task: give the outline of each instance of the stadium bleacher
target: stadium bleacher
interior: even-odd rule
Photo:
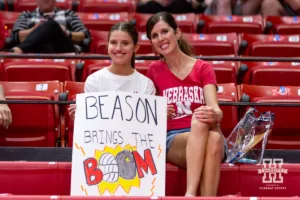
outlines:
[[[285,179],[283,183],[271,186],[262,182],[264,174],[260,173],[261,165],[241,164],[222,164],[220,184],[217,197],[204,197],[198,199],[237,199],[258,200],[299,199],[300,193],[298,189],[300,178],[299,164],[300,146],[300,128],[298,117],[300,107],[284,107],[276,106],[277,103],[292,104],[300,103],[300,73],[299,68],[300,62],[272,61],[274,57],[296,58],[300,56],[300,18],[284,16],[214,16],[203,14],[173,14],[184,34],[184,38],[194,47],[195,56],[213,56],[208,62],[212,65],[217,77],[219,102],[244,103],[274,103],[274,106],[255,106],[261,112],[270,110],[276,114],[275,125],[267,144],[266,157],[276,158],[281,156],[286,162],[281,167],[284,171],[277,176]],[[9,104],[14,121],[8,130],[0,127],[0,199],[82,199],[82,197],[70,197],[71,161],[73,138],[73,121],[69,118],[66,105],[44,104]],[[4,88],[7,100],[73,101],[77,94],[83,92],[84,82],[89,75],[110,64],[110,59],[69,59],[45,58],[39,55],[35,58],[7,58],[8,53],[2,52],[0,66],[0,83]],[[63,9],[73,9],[90,30],[92,38],[90,49],[81,56],[100,55],[107,55],[107,37],[110,26],[121,21],[129,21],[135,24],[140,33],[139,43],[141,46],[137,54],[143,56],[152,56],[156,55],[145,33],[145,26],[150,14],[135,13],[136,0],[57,0],[57,6]],[[0,12],[0,48],[3,48],[11,30],[20,13],[25,10],[34,10],[36,0],[14,0],[6,1],[6,10]],[[186,185],[186,171],[168,163],[166,169],[166,197],[158,197],[155,199],[168,200],[190,199],[183,197]],[[245,111],[247,106],[221,105],[224,115],[221,127],[225,137],[229,135]],[[135,66],[138,71],[145,75],[152,60],[136,60]],[[100,199],[123,199],[126,197],[103,197]],[[220,56],[231,58],[231,60],[219,60]],[[152,199],[149,197],[136,197],[130,199]],[[49,156],[37,153],[35,151],[48,152]],[[99,197],[84,197],[84,199],[99,199]],[[67,157],[60,155],[67,150]],[[238,58],[249,58],[245,62]],[[265,56],[265,60],[255,58]],[[269,176],[276,177],[276,172]]]

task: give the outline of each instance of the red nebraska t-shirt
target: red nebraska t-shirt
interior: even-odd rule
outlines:
[[[176,77],[171,71],[165,62],[160,60],[155,62],[150,65],[147,75],[154,83],[159,94],[161,96],[167,97],[167,101],[168,105],[173,104],[176,111],[172,119],[168,120],[167,127],[168,125],[168,131],[177,129],[190,128],[192,115],[195,109],[205,104],[204,94],[203,87],[208,84],[212,84],[217,85],[216,76],[211,65],[203,61],[198,59],[190,73],[182,80]]]

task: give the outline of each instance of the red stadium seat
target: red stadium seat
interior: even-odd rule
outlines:
[[[217,83],[219,84],[228,83],[232,83],[237,84],[237,79],[238,63],[234,61],[206,61],[211,64],[213,68],[217,78]]]
[[[102,31],[90,30],[91,35],[92,39],[92,41],[90,45],[90,53],[94,53],[107,55],[109,53],[107,53],[108,35],[108,31]]]
[[[126,12],[123,12],[119,13],[77,13],[78,16],[84,24],[88,29],[93,30],[109,31],[112,26],[118,22],[121,22],[128,21],[131,19],[130,15]]]
[[[239,166],[237,165],[230,164],[224,163],[226,164],[222,164],[221,169],[220,179],[218,191],[217,195],[219,196],[230,195],[234,195],[240,192],[239,173]],[[228,184],[228,180],[230,180],[230,184]]]
[[[0,11],[3,20],[7,30],[11,30],[14,24],[18,18],[21,13],[19,12],[14,12],[4,11]]]
[[[135,11],[135,0],[80,0],[79,8],[78,10],[79,12],[94,13],[104,13],[111,12],[109,13],[126,12],[131,13]]]
[[[1,73],[3,81],[50,81],[54,80],[65,81],[69,80],[71,81],[75,80],[75,61],[70,60],[50,59],[15,59],[11,60],[6,58],[2,64],[2,68]]]
[[[25,11],[32,11],[36,9],[37,3],[36,5],[36,0],[14,0],[14,11],[20,12]],[[72,0],[56,0],[56,6],[62,9],[71,9],[72,7]]]
[[[279,197],[286,200],[291,199],[287,197],[299,196],[299,192],[297,189],[300,183],[300,179],[295,178],[299,176],[299,168],[298,164],[284,164],[280,166],[277,163],[271,166],[267,163],[265,168],[264,165],[240,165],[240,191],[243,196],[253,196],[253,194],[263,197],[260,199],[269,199],[265,197]],[[271,170],[275,171],[274,173],[266,171]],[[263,183],[267,181],[269,183]]]
[[[76,94],[83,93],[84,93],[84,83],[80,82],[74,82],[66,81],[64,85],[64,87],[63,91],[67,93],[68,95],[68,100],[71,101],[75,100],[76,96]],[[62,135],[66,136],[65,140],[67,143],[67,145],[65,146],[72,147],[73,143],[73,135],[74,125],[74,121],[69,118],[69,115],[67,109],[66,112],[64,114],[65,127],[66,129],[61,131],[65,131]]]
[[[300,35],[265,35],[259,34],[261,35],[249,34],[242,34],[241,38],[242,42],[240,43],[245,43],[245,41],[247,45],[242,47],[246,49],[244,49],[244,51],[243,55],[252,56],[275,57],[297,57],[299,56],[300,46]]]
[[[81,62],[85,65],[83,66],[82,81],[85,82],[88,76],[93,73],[104,67],[111,65],[111,61],[109,60],[85,60]]]
[[[232,131],[238,122],[238,110],[236,106],[220,106],[220,107],[223,112],[223,119],[221,123],[221,129],[225,137],[229,136],[229,135]],[[218,91],[217,95],[219,103],[220,102],[237,102],[238,100],[238,96],[237,89],[234,83],[228,83],[226,84],[218,84]]]
[[[243,73],[243,83],[246,84],[254,85],[277,86],[287,85],[292,86],[300,86],[300,80],[299,78],[300,74],[300,69],[299,67],[300,63],[292,62],[243,62],[240,69],[247,70],[242,72]]]
[[[58,167],[56,162],[25,162],[21,161],[13,162],[5,162],[1,161],[0,164],[0,186],[0,193],[10,193],[14,195],[58,195],[58,184],[57,186],[58,178]],[[36,198],[39,199],[47,199],[45,198]]]
[[[259,112],[271,111],[271,112],[275,113],[275,119],[274,126],[268,141],[267,148],[270,149],[300,149],[300,133],[299,135],[300,128],[299,121],[297,116],[300,111],[299,107],[275,107],[258,106],[257,108]],[[241,85],[241,94],[249,96],[250,102],[267,103],[300,103],[300,87],[280,86],[265,86],[245,85]],[[247,101],[247,98],[243,97],[242,98],[243,101]]]
[[[0,162],[0,176],[5,178],[0,180],[1,187],[0,188],[0,193],[10,193],[17,197],[16,195],[67,195],[62,197],[67,199],[70,194],[71,178],[71,162],[49,162]],[[177,196],[177,198],[183,198],[186,188],[186,170],[168,163],[166,165],[166,196]],[[218,193],[219,196],[231,194],[237,194],[239,190],[239,165],[226,164],[222,164],[221,169],[220,183]],[[27,181],[31,183],[25,184],[23,183]],[[124,196],[121,198],[130,198]],[[113,199],[118,197],[109,197]],[[231,184],[227,184],[229,180]],[[85,200],[88,197],[84,197]]]
[[[166,179],[169,183],[166,188],[166,195],[169,196],[179,196],[184,194],[185,190],[185,188],[183,188],[181,184],[173,184],[176,183],[180,183],[185,180],[181,179],[186,176],[185,175],[186,171],[175,166],[171,164],[167,164],[166,167]],[[70,190],[71,172],[71,163],[69,162],[60,162],[62,163],[58,163],[59,173],[59,188],[61,192],[59,192],[59,194],[68,195],[70,194]]]
[[[193,13],[188,13],[186,14],[173,14],[174,17],[179,27],[183,33],[194,33],[195,31],[196,15]],[[146,26],[147,20],[153,15],[151,14],[146,14],[136,13],[135,17],[136,19],[136,24],[138,31],[142,32],[146,32]]]
[[[237,55],[239,42],[238,43],[238,38],[236,34],[234,33],[231,33],[227,34],[185,34],[183,35],[186,40],[192,45],[194,49],[195,55],[206,55],[204,56],[211,55]]]
[[[271,26],[270,29],[269,33],[280,34],[299,34],[300,30],[300,17],[294,16],[295,17],[285,16],[267,16],[266,18],[267,26]]]
[[[110,65],[111,65],[111,61],[109,60],[99,60],[97,61],[83,61],[85,62],[82,77],[82,81],[85,81],[88,76],[97,71],[101,69]],[[153,61],[140,60],[136,60],[135,63],[135,69],[142,74],[146,76],[148,69],[148,68],[152,62]]]
[[[71,169],[72,167],[71,162],[58,162],[58,194],[63,195],[70,195],[71,181]]]
[[[199,16],[199,20],[197,29],[197,33],[233,33],[231,32],[240,33],[246,33],[259,34],[263,33],[264,27],[263,23],[264,25],[263,19],[261,15],[247,16],[222,16],[206,15],[200,14]]]
[[[171,164],[167,164],[166,167],[166,196],[178,196],[178,197],[175,198],[180,198],[179,196],[183,196],[185,195],[186,187],[186,170],[184,169],[179,168]],[[219,186],[218,193],[217,195],[219,196],[231,194],[237,194],[239,191],[239,166],[224,164],[222,164],[221,171],[220,181]],[[229,186],[228,184],[228,180],[230,180],[231,184]],[[172,199],[172,197],[168,197],[168,198]]]
[[[10,104],[9,107],[12,113],[12,123],[8,129],[0,127],[0,146],[15,146],[38,147],[53,147],[58,146],[58,138],[60,137],[59,124],[59,117],[58,106],[53,104]],[[7,100],[37,100],[41,101],[58,100],[59,94],[62,90],[60,83],[56,80],[51,82],[1,82],[4,88]]]

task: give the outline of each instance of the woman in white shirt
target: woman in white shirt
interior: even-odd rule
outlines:
[[[86,80],[84,89],[85,93],[90,92],[113,91],[122,91],[145,94],[155,95],[156,90],[154,85],[152,81],[143,75],[138,72],[134,69],[135,54],[139,47],[138,42],[138,33],[136,29],[132,24],[125,22],[121,22],[116,24],[110,29],[108,37],[108,53],[112,61],[111,65],[96,72],[90,75]],[[69,105],[68,111],[71,118],[74,119],[76,104]]]

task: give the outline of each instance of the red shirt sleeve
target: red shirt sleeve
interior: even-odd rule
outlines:
[[[208,84],[210,84],[217,85],[216,76],[212,66],[209,64],[205,62],[204,61],[201,71],[201,75],[202,87],[203,87]]]
[[[153,68],[153,64],[151,64],[148,69],[146,76],[151,80],[154,82]]]

